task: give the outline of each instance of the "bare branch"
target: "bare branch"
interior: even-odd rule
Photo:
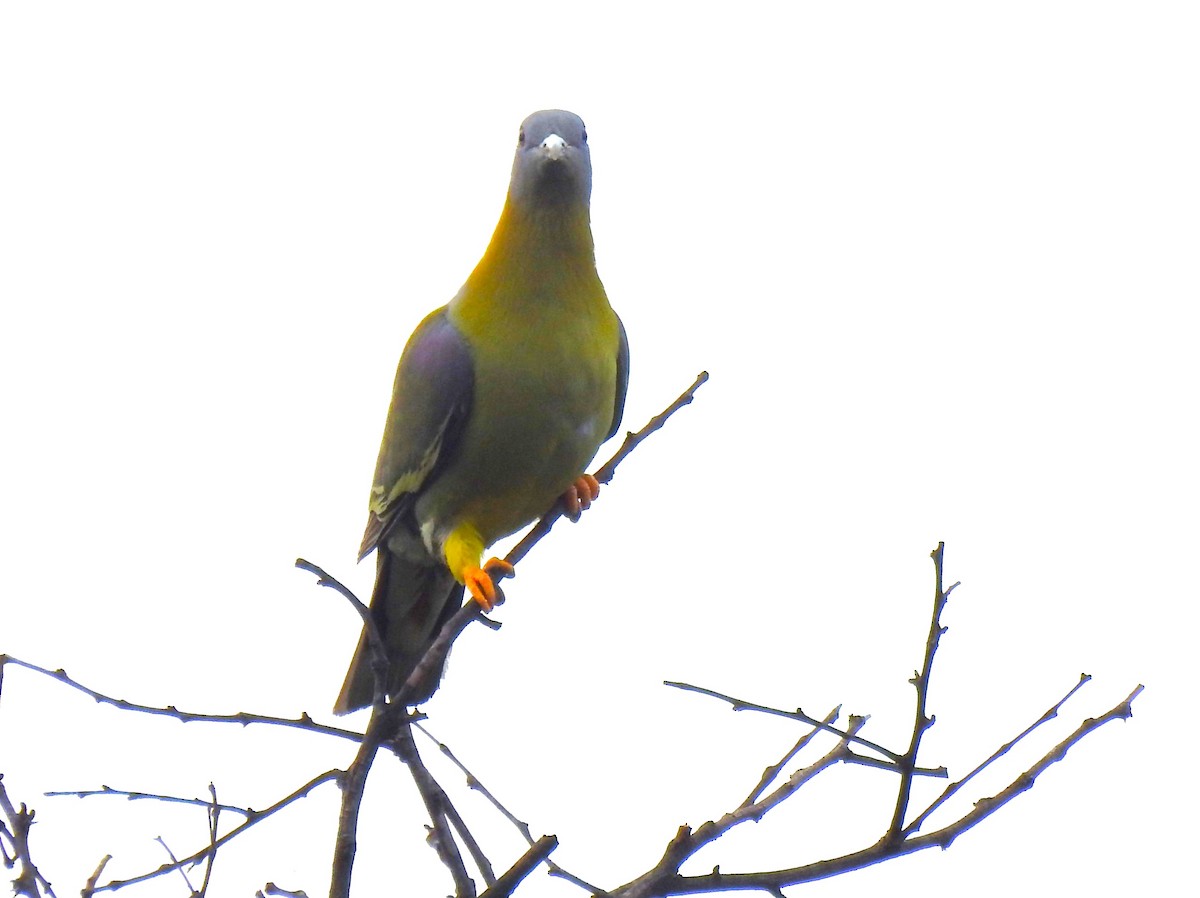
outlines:
[[[24,898],[42,898],[43,894],[55,898],[51,884],[39,871],[32,859],[29,842],[29,837],[36,813],[21,802],[19,809],[12,804],[3,782],[3,774],[0,774],[0,809],[4,819],[0,823],[0,846],[4,846],[3,854],[6,867],[18,865],[18,876],[12,883],[14,895]]]
[[[909,751],[890,766],[901,771],[901,787],[892,821],[876,844],[839,857],[780,870],[742,873],[723,873],[718,866],[709,874],[683,877],[678,869],[704,842],[710,842],[744,819],[756,819],[791,793],[785,791],[836,762],[856,763],[856,758],[850,750],[865,719],[854,717],[835,749],[815,764],[797,771],[785,784],[762,799],[759,795],[803,745],[791,750],[780,763],[768,768],[746,801],[737,810],[692,832],[687,826],[679,827],[656,867],[612,893],[620,898],[656,898],[716,891],[757,890],[780,896],[783,888],[834,876],[935,846],[946,848],[958,837],[1030,787],[1047,768],[1065,757],[1070,748],[1108,721],[1132,717],[1132,702],[1144,688],[1139,685],[1125,700],[1100,717],[1088,719],[998,794],[977,801],[971,810],[947,826],[922,836],[915,833],[928,816],[981,770],[999,758],[1040,725],[1055,717],[1065,702],[1091,678],[1086,675],[1036,721],[960,781],[952,785],[904,829],[897,828],[906,812],[921,734],[933,723],[924,713],[933,660],[942,632],[940,616],[952,587],[942,588],[942,543],[932,554],[935,564],[935,601],[922,669],[912,679],[919,696]],[[671,684],[730,702],[735,710],[754,709],[791,717],[795,716],[685,684]],[[830,731],[834,713],[823,722],[812,723],[819,729]]]
[[[436,738],[420,723],[415,722],[413,726],[435,744],[444,756],[463,773],[469,788],[478,792],[514,826],[530,846],[531,850],[545,843],[547,839],[555,839],[551,836],[544,836],[536,841],[528,824],[518,818],[503,805],[446,745]],[[546,865],[549,874],[569,881],[583,889],[596,894],[603,893],[602,889],[565,870],[549,858],[551,848],[542,859]],[[486,894],[495,894],[493,885]],[[556,838],[553,845],[557,845]]]
[[[905,827],[904,835],[907,836],[919,830],[924,821],[941,805],[984,769],[1000,758],[1041,725],[1055,718],[1059,710],[1074,694],[1091,680],[1090,674],[1082,674],[1078,682],[1036,721],[978,765],[960,780],[950,784],[930,805]]]
[[[357,741],[362,738],[362,734],[353,730],[316,723],[306,712],[295,718],[285,718],[241,712],[233,714],[213,714],[182,711],[172,706],[163,707],[149,706],[111,697],[95,690],[73,679],[61,668],[53,671],[9,655],[0,655],[0,672],[7,663],[18,666],[58,681],[91,697],[98,703],[111,705],[119,710],[174,718],[183,722],[200,722],[238,724],[244,726],[255,724],[280,726]]]
[[[296,567],[314,574],[318,577],[318,585],[332,588],[347,599],[362,621],[367,639],[369,663],[373,678],[373,703],[378,704],[386,699],[389,664],[386,645],[373,614],[368,605],[359,600],[353,592],[318,566],[302,558],[298,558],[295,563]]]
[[[941,636],[945,631],[940,622],[940,617],[950,593],[958,584],[943,590],[943,564],[944,542],[939,542],[937,547],[931,554],[935,569],[935,595],[924,659],[921,671],[915,673],[912,681],[917,693],[916,700],[915,719],[909,748],[898,763],[901,776],[893,816],[886,838],[893,840],[901,839],[903,826],[911,793],[912,781],[921,740],[925,731],[934,724],[935,718],[926,714],[928,691],[933,662]]]
[[[379,745],[405,725],[403,707],[405,690],[395,697],[395,703],[376,709],[365,733],[316,723],[306,713],[294,719],[245,713],[213,714],[182,711],[173,706],[157,707],[117,699],[86,686],[68,676],[64,670],[53,671],[7,655],[0,655],[0,684],[8,662],[56,680],[83,693],[99,703],[108,704],[120,710],[170,717],[185,722],[201,721],[213,723],[260,724],[289,727],[359,742],[359,752],[348,771],[328,771],[266,812],[256,812],[204,802],[214,815],[223,809],[245,814],[248,819],[223,837],[210,839],[209,848],[179,862],[180,866],[207,856],[239,833],[326,780],[338,777],[344,790],[335,855],[334,895],[349,893],[349,873],[356,847],[354,832],[366,776]],[[669,417],[692,400],[694,392],[708,379],[704,372],[680,397],[636,434],[629,434],[619,451],[597,472],[597,479],[610,483],[617,466],[649,435],[663,426]],[[348,600],[363,620],[376,658],[386,658],[378,630],[368,607],[343,585],[318,566],[299,558],[296,565],[318,576],[318,583],[336,590]],[[445,625],[421,665],[445,652],[465,626],[475,620],[498,627],[482,615],[475,602],[469,602]],[[558,506],[544,516],[509,555],[511,563],[524,557],[551,527],[561,512]],[[89,886],[93,892],[114,889],[177,869],[173,863],[134,879]],[[386,666],[372,662],[377,694],[382,695]],[[192,803],[192,800],[130,792],[125,797]],[[119,794],[105,786],[99,791],[70,793],[82,797],[98,794]],[[475,851],[477,864],[482,861],[481,872],[487,868],[481,852]],[[455,826],[462,835],[467,829],[459,817]],[[564,871],[554,870],[558,874],[584,884]],[[419,677],[422,668],[420,664],[412,677]],[[97,868],[97,880],[103,866]]]
[[[759,781],[739,807],[748,807],[758,801],[762,793],[775,779],[792,759],[809,744],[816,735],[821,731],[821,727],[815,727],[807,733],[803,735],[779,762],[766,768]],[[831,725],[840,716],[840,705],[829,712],[821,723]]]
[[[733,697],[711,689],[677,681],[664,681],[664,685],[718,699],[732,705],[733,711],[752,711],[799,721],[842,738],[849,736],[849,733],[810,716],[798,708],[794,712],[768,706]],[[873,741],[854,735],[850,742],[880,753],[892,761],[899,761],[902,756]],[[916,768],[913,774],[941,778],[945,778],[948,774],[944,767],[937,768]],[[856,756],[848,760],[858,763],[869,763],[869,759]],[[878,765],[886,769],[896,769],[896,764],[885,762]]]
[[[548,862],[548,858],[558,845],[557,837],[547,834],[533,844],[518,861],[482,894],[479,898],[507,898],[526,876],[542,862]]]
[[[303,891],[295,891],[283,889],[272,882],[267,882],[263,890],[256,893],[256,898],[284,898],[308,898],[307,893]]]
[[[613,891],[614,898],[647,898],[675,893],[674,884],[680,879],[678,870],[685,861],[705,845],[719,838],[735,826],[748,820],[760,820],[764,815],[825,770],[846,759],[850,737],[865,724],[865,718],[852,715],[846,735],[824,756],[812,764],[799,769],[784,783],[768,795],[751,804],[744,804],[715,821],[708,821],[694,831],[686,825],[681,826],[667,847],[657,865],[645,874]]]
[[[178,864],[178,859],[163,837],[160,835],[155,838],[179,873],[185,884],[188,890],[189,895],[196,895],[196,892],[186,872]]]
[[[81,898],[93,898],[99,879],[108,862],[112,860],[112,855],[105,855],[101,860],[91,875],[87,879],[84,887],[81,891]]]
[[[262,811],[255,811],[242,823],[202,849],[174,863],[163,865],[153,871],[124,880],[116,880],[94,887],[93,892],[112,891],[152,879],[188,865],[194,864],[204,859],[213,850],[226,844],[258,823],[268,818],[285,807],[306,796],[315,788],[329,781],[336,781],[342,772],[338,770],[328,770],[312,779],[291,793]]]
[[[377,751],[383,740],[393,735],[405,713],[402,705],[381,705],[377,695],[368,724],[354,759],[347,769],[339,773],[338,781],[342,792],[334,850],[330,894],[331,898],[349,898],[352,869],[357,847],[357,822],[367,776]]]
[[[415,723],[414,727],[434,743],[445,757],[464,774],[469,788],[478,792],[487,800],[511,823],[521,832],[530,846],[536,844],[527,823],[520,820],[507,809],[457,757],[446,744],[435,738],[426,727],[419,723]]]
[[[49,791],[42,794],[49,797],[71,797],[86,798],[102,796],[122,797],[130,801],[145,800],[193,805],[209,808],[213,806],[210,799],[187,798],[162,794],[114,789],[103,784],[100,789],[91,790]],[[254,812],[249,809],[233,805],[221,804],[219,810],[232,812],[248,817]]]
[[[938,844],[947,848],[953,839],[1002,807],[1018,795],[1032,787],[1037,778],[1051,766],[1064,759],[1069,750],[1092,732],[1111,721],[1132,718],[1132,703],[1145,688],[1139,683],[1126,699],[1101,716],[1084,720],[1075,731],[1059,743],[997,795],[978,800],[972,811],[955,823],[929,835],[942,837]]]
[[[932,847],[946,848],[958,837],[1033,785],[1040,774],[1065,756],[1068,750],[1105,723],[1132,716],[1131,704],[1144,688],[1139,685],[1127,698],[1104,715],[1084,721],[1076,730],[995,796],[978,801],[970,812],[946,827],[924,835],[917,835],[897,841],[885,837],[872,846],[840,857],[786,869],[749,873],[722,873],[717,870],[705,875],[668,877],[658,884],[656,889],[638,892],[639,898],[656,898],[668,895],[683,895],[725,890],[759,890],[777,893],[780,889],[838,875]]]
[[[429,840],[443,863],[451,872],[458,898],[475,898],[477,892],[473,881],[468,873],[450,828],[447,812],[450,803],[448,798],[424,765],[413,741],[410,726],[402,726],[391,740],[396,754],[408,767],[431,819],[431,828]],[[483,857],[474,839],[463,825],[464,838],[473,848],[472,854],[480,861],[490,884],[495,879],[489,862]]]
[[[199,898],[205,898],[211,879],[211,875],[217,853],[217,845],[219,817],[221,812],[221,806],[218,802],[215,787],[211,782],[209,786],[211,802],[208,808],[208,820],[210,843],[210,850],[207,855],[204,875],[199,893]]]

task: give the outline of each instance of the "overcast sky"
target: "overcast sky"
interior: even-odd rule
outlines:
[[[652,867],[675,830],[730,811],[799,733],[660,684],[681,679],[770,705],[873,715],[864,736],[904,747],[933,588],[929,551],[943,539],[953,595],[929,701],[937,719],[921,760],[960,775],[1039,716],[1086,671],[1096,678],[1049,727],[939,818],[944,823],[1005,784],[1078,724],[1146,684],[1132,720],[1097,731],[1015,802],[953,845],[806,888],[805,895],[1160,894],[1193,879],[1195,771],[1197,457],[1200,28],[1192,4],[1018,3],[984,4],[560,4],[62,3],[0,6],[0,554],[0,649],[126,699],[199,711],[328,715],[360,627],[347,605],[291,564],[304,555],[368,596],[375,566],[353,563],[396,360],[413,326],[454,294],[485,246],[502,204],[519,121],[536,108],[567,107],[587,120],[594,166],[593,221],[600,271],[633,347],[626,426],[637,429],[707,368],[713,380],[626,464],[581,525],[559,527],[519,568],[496,634],[477,626],[458,643],[428,724],[536,834],[558,834],[558,863],[607,888]],[[350,763],[351,746],[317,736],[142,718],[99,706],[55,683],[10,669],[0,705],[0,768],[10,795],[37,808],[34,850],[60,896],[73,894],[106,852],[111,876],[132,876],[164,861],[159,834],[182,856],[206,841],[202,813],[144,803],[42,797],[43,790],[110,787],[192,795],[263,808],[320,771]],[[894,777],[850,767],[830,772],[761,824],[748,824],[701,854],[685,872],[761,870],[829,857],[873,843],[889,820]],[[424,841],[424,816],[405,772],[381,756],[364,806],[356,895],[448,893],[451,883]],[[213,894],[246,895],[268,882],[325,893],[338,793],[328,786],[221,852]],[[524,849],[518,835],[434,756],[429,760],[502,869]],[[582,894],[537,872],[520,895]],[[184,895],[174,876],[128,894]]]

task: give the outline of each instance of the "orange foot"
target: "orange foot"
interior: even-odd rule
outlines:
[[[579,476],[567,489],[562,496],[565,516],[572,521],[578,521],[583,510],[588,509],[598,496],[600,489],[600,483],[593,475],[585,473]]]
[[[503,600],[503,595],[496,585],[497,581],[516,575],[514,565],[493,556],[482,568],[468,568],[463,571],[464,583],[473,598],[485,612],[489,612]]]

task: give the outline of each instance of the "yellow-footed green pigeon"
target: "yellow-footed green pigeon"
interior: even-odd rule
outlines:
[[[506,202],[491,240],[481,260],[449,304],[429,314],[410,337],[400,359],[370,497],[368,522],[359,557],[377,551],[377,577],[370,607],[389,654],[388,695],[395,698],[447,620],[461,607],[465,589],[487,611],[497,598],[492,573],[512,573],[502,561],[481,562],[485,547],[536,519],[561,496],[574,514],[593,500],[599,485],[584,471],[602,443],[619,428],[628,380],[629,351],[623,325],[610,305],[596,269],[590,220],[591,166],[585,123],[571,111],[549,110],[531,114],[521,125]],[[334,710],[347,713],[372,703],[374,680],[364,631]],[[441,660],[404,691],[406,705],[426,700],[440,684]]]

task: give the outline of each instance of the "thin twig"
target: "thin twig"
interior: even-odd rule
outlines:
[[[920,743],[924,733],[935,723],[935,717],[926,715],[928,692],[933,662],[941,636],[946,631],[939,621],[949,595],[958,583],[943,590],[943,564],[944,542],[939,542],[937,547],[931,554],[935,569],[935,594],[922,669],[914,674],[912,681],[916,691],[915,719],[909,748],[898,762],[900,781],[893,816],[885,838],[891,840],[900,840],[907,811]]]
[[[284,889],[271,882],[265,884],[263,890],[256,893],[257,898],[267,898],[268,895],[272,898],[308,898],[307,893],[301,890],[296,891]]]
[[[539,863],[548,861],[550,853],[554,851],[558,844],[557,838],[552,835],[546,835],[533,844],[517,862],[487,889],[479,898],[507,898]]]
[[[216,840],[215,847],[221,847],[263,820],[268,818],[283,808],[306,796],[315,788],[329,781],[336,781],[342,772],[334,769],[320,774],[272,805],[261,811],[256,811],[242,823]],[[149,880],[170,872],[175,869],[194,864],[203,859],[214,848],[214,844],[206,844],[204,848],[172,864],[165,864],[154,870],[125,880],[113,880],[94,888],[95,892],[114,891],[132,884]]]
[[[781,758],[779,762],[766,768],[759,781],[739,807],[749,807],[758,801],[762,793],[796,755],[805,748],[820,731],[821,727],[815,727],[807,733],[801,736],[792,748]],[[831,725],[839,718],[841,705],[828,712],[822,723],[826,725]]]
[[[217,845],[219,817],[221,812],[221,806],[218,802],[214,783],[210,783],[209,788],[211,799],[207,814],[210,840],[210,850],[206,858],[204,875],[199,893],[199,898],[205,898],[211,878],[217,852]]]
[[[396,754],[408,766],[431,821],[430,841],[442,862],[451,872],[458,898],[474,898],[477,893],[474,882],[469,875],[450,828],[447,812],[449,799],[425,766],[412,738],[411,727],[403,726],[394,736],[392,742]],[[485,865],[489,882],[494,880],[490,865],[479,850],[473,838],[464,826],[462,833],[465,842],[474,847],[472,854]]]
[[[163,849],[169,859],[181,876],[188,890],[189,895],[196,896],[196,892],[187,874],[178,863],[178,859],[163,837],[159,835],[155,839]]]
[[[1085,720],[1079,727],[996,795],[976,801],[971,810],[952,823],[936,831],[918,836],[914,829],[963,783],[955,783],[905,830],[896,830],[894,822],[874,845],[839,857],[781,870],[728,874],[715,867],[710,874],[686,876],[679,873],[680,866],[706,841],[711,841],[748,816],[782,798],[778,791],[761,799],[756,798],[781,765],[768,769],[750,797],[756,800],[714,823],[710,821],[694,833],[686,826],[680,828],[654,868],[611,893],[616,898],[657,898],[722,891],[755,890],[781,897],[783,888],[834,876],[935,846],[944,847],[1030,787],[1053,764],[1063,759],[1071,748],[1106,722],[1132,717],[1132,703],[1144,688],[1138,685],[1125,700],[1100,717]],[[907,773],[901,778],[911,784],[921,732],[931,725],[924,712],[933,659],[942,631],[940,616],[952,587],[942,589],[942,543],[933,553],[935,565],[935,602],[923,667],[914,678],[919,697],[911,746],[897,766]],[[1055,717],[1064,703],[1089,679],[1086,675],[1036,722],[967,776],[964,783],[1044,722]],[[838,743],[839,762],[853,763],[849,747],[863,718],[851,718],[852,725]],[[903,788],[894,817],[902,821],[910,792]],[[733,703],[737,710],[751,705],[708,690],[695,689]],[[796,772],[783,788],[829,759],[828,755],[822,761]]]
[[[1080,689],[1091,680],[1090,674],[1082,674],[1078,682],[1036,721],[1004,745],[998,749],[961,779],[948,785],[944,791],[923,811],[904,828],[905,837],[918,831],[925,820],[940,806],[983,770],[1004,755],[1022,740],[1043,724],[1055,718],[1063,705]]]
[[[86,798],[102,796],[122,797],[130,801],[145,800],[201,806],[207,808],[213,807],[209,799],[187,798],[162,794],[114,789],[104,784],[100,789],[90,790],[71,790],[49,791],[42,794],[49,797],[71,797]],[[221,804],[219,809],[248,817],[253,812],[249,809],[233,805]]]
[[[527,824],[519,819],[509,811],[455,755],[448,746],[433,736],[425,726],[420,723],[414,723],[414,727],[436,745],[439,750],[465,777],[469,788],[478,792],[488,801],[511,823],[522,833],[529,845],[534,845],[535,841]]]
[[[715,869],[711,873],[693,876],[670,876],[637,893],[621,892],[619,898],[656,898],[730,890],[754,890],[778,893],[780,889],[831,877],[933,847],[947,848],[954,840],[1031,787],[1040,775],[1053,764],[1063,759],[1071,748],[1092,732],[1110,721],[1132,717],[1132,701],[1144,690],[1139,684],[1125,700],[1100,717],[1086,720],[1071,734],[1015,779],[997,795],[977,801],[971,811],[952,823],[936,831],[899,840],[881,839],[870,847],[835,858],[785,869],[747,873],[723,873]]]
[[[108,862],[112,860],[112,855],[106,854],[101,860],[91,875],[87,879],[84,887],[81,891],[81,898],[93,898],[97,883],[105,868]]]
[[[663,426],[672,415],[693,401],[695,392],[709,379],[708,372],[701,372],[689,388],[661,413],[650,420],[642,429],[635,433],[628,432],[619,450],[593,474],[599,482],[607,484],[611,482],[620,463],[645,439]],[[563,506],[557,502],[549,511],[545,513],[505,557],[505,561],[515,566],[548,533],[563,514]]]
[[[681,826],[668,844],[659,862],[646,873],[613,891],[614,898],[643,898],[676,893],[673,884],[680,879],[679,870],[683,863],[701,848],[726,834],[732,827],[749,820],[757,821],[822,772],[844,760],[849,750],[849,742],[855,732],[863,726],[865,718],[852,715],[845,736],[827,753],[812,764],[799,769],[786,781],[766,796],[751,804],[741,806],[717,820],[704,823],[694,831],[686,825]]]
[[[24,661],[11,655],[0,655],[0,672],[6,664],[12,664],[51,678],[87,695],[98,703],[110,705],[120,710],[174,718],[183,722],[202,722],[246,725],[255,724],[287,727],[324,735],[329,735],[357,742],[362,738],[362,734],[356,731],[317,723],[305,712],[296,718],[285,718],[241,712],[233,714],[213,714],[182,711],[173,706],[161,707],[145,705],[114,698],[93,689],[73,679],[62,669],[52,670]]]
[[[535,840],[528,824],[517,817],[472,773],[447,745],[439,740],[424,726],[418,722],[414,722],[413,727],[419,731],[438,747],[439,751],[464,775],[469,788],[480,793],[503,816],[516,828],[531,848],[544,843],[548,836]],[[602,894],[603,890],[562,868],[550,858],[548,851],[543,860],[550,875],[559,877],[595,894]]]
[[[752,711],[799,721],[832,734],[840,738],[846,737],[850,734],[809,715],[798,708],[793,712],[744,700],[704,687],[677,681],[663,681],[666,686],[711,697],[729,703],[734,711]],[[849,742],[878,752],[894,762],[898,762],[903,756],[873,741],[854,735]],[[946,778],[947,772],[944,767],[937,768],[916,768],[914,774],[939,778]],[[896,769],[896,764],[884,762],[881,766],[890,769]],[[868,759],[856,758],[856,762],[861,763]]]
[[[316,565],[302,558],[298,558],[295,563],[296,567],[314,574],[318,577],[318,585],[332,588],[346,599],[362,620],[368,646],[368,660],[373,679],[373,705],[380,705],[387,696],[389,662],[386,644],[377,622],[369,606],[361,601],[350,589]]]

